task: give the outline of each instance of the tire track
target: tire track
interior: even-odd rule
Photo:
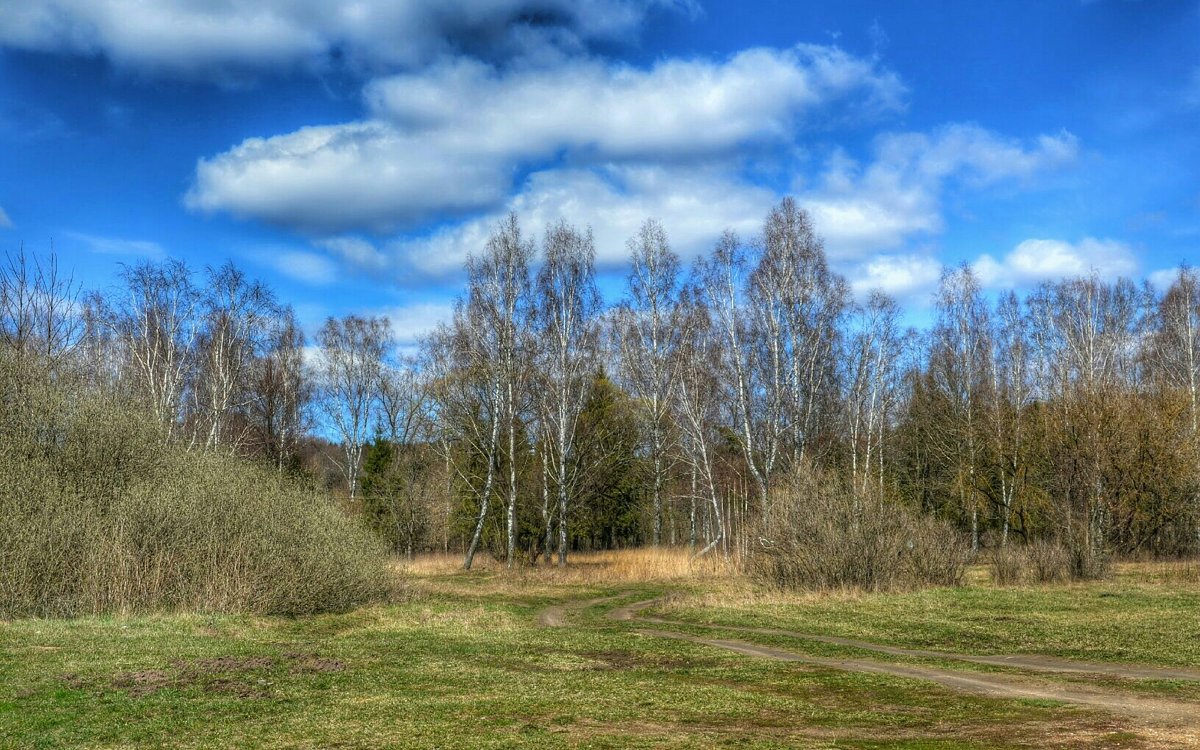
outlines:
[[[1200,680],[1200,671],[1084,662],[1036,655],[1006,656],[987,656],[902,648],[843,638],[800,633],[779,629],[700,624],[640,615],[643,610],[662,600],[650,599],[615,607],[606,614],[609,619],[620,622],[660,626],[656,628],[639,628],[635,631],[646,636],[677,640],[717,648],[751,657],[806,664],[839,670],[925,680],[961,692],[994,698],[1048,700],[1106,711],[1142,721],[1184,730],[1176,739],[1190,746],[1200,745],[1200,703],[1136,695],[1124,692],[1069,685],[1031,677],[980,672],[969,672],[939,667],[912,665],[866,659],[819,657],[734,639],[702,637],[660,628],[680,628],[687,627],[788,637],[868,650],[888,655],[950,660],[1020,668],[1032,671],[1056,673],[1105,674],[1134,679],[1171,679]]]

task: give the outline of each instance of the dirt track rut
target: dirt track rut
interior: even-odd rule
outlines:
[[[1137,695],[1127,691],[1072,685],[1029,676],[958,670],[948,668],[852,658],[819,657],[729,638],[707,638],[677,631],[683,627],[786,637],[866,650],[888,655],[966,662],[1048,673],[1102,674],[1121,678],[1200,681],[1200,670],[1088,662],[1038,655],[979,655],[904,648],[845,638],[803,633],[779,629],[691,623],[641,615],[642,611],[661,601],[657,598],[617,606],[606,613],[610,620],[658,627],[639,627],[636,632],[646,636],[672,639],[718,648],[747,656],[807,664],[848,671],[888,675],[926,680],[960,692],[999,698],[1051,700],[1109,712],[1159,726],[1176,728],[1173,738],[1180,746],[1200,746],[1200,703]],[[566,612],[593,606],[618,598],[614,596],[547,607],[539,616],[539,623],[551,627],[566,626]]]

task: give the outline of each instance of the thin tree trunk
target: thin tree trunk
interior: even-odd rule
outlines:
[[[515,406],[512,380],[510,376],[508,387],[508,443],[509,465],[509,485],[507,515],[507,547],[506,564],[509,568],[513,568],[515,557],[516,533],[516,511],[517,495],[515,441]]]
[[[490,503],[490,499],[494,482],[496,450],[499,436],[499,423],[498,414],[494,413],[493,417],[487,463],[486,478],[481,500],[480,510],[472,537],[466,552],[463,565],[464,569],[469,570],[472,565],[474,556],[478,548]],[[499,393],[499,383],[493,385],[493,404],[496,403]]]

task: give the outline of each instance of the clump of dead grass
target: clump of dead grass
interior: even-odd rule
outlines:
[[[484,556],[475,557],[473,574],[499,577],[517,584],[533,582],[562,585],[602,586],[610,585],[718,580],[732,578],[740,572],[736,559],[715,555],[696,558],[687,548],[647,547],[633,549],[572,553],[565,568],[554,565],[506,567],[503,561]],[[397,560],[392,565],[397,572],[418,577],[448,576],[462,572],[462,556],[450,554],[417,555],[412,560]]]

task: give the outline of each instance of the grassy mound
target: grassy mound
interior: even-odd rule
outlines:
[[[385,558],[378,542],[318,494],[270,470],[231,456],[210,454],[164,445],[154,423],[114,396],[79,396],[80,389],[18,376],[11,367],[0,367],[0,600],[0,617],[35,616],[56,617],[98,613],[161,610],[295,614],[344,610],[381,596],[386,586]]]

